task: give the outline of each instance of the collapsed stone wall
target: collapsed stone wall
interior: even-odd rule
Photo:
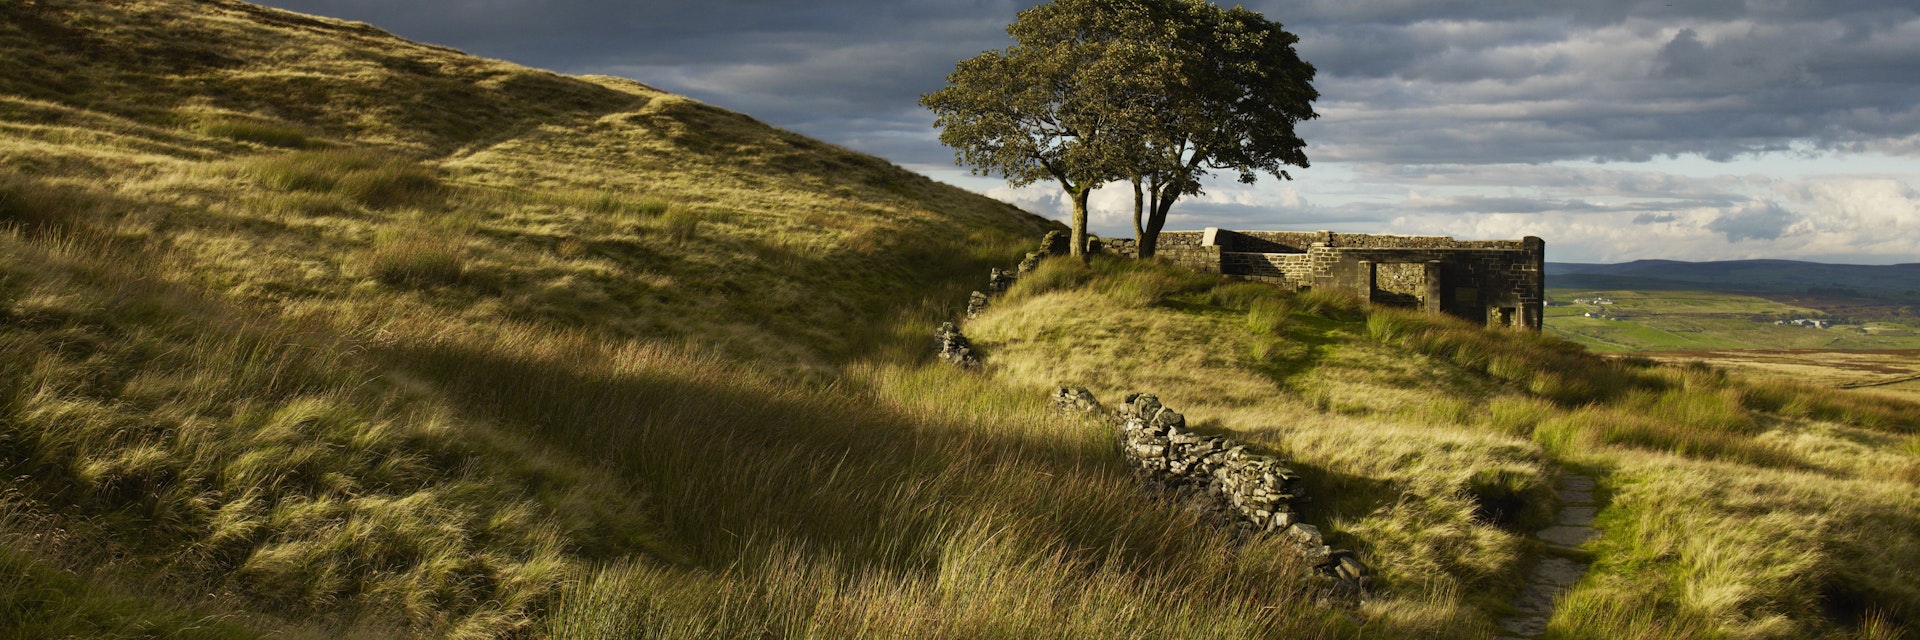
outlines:
[[[992,298],[1005,293],[1018,279],[1033,270],[1045,258],[1052,255],[1063,255],[1068,251],[1069,238],[1063,231],[1055,230],[1047,233],[1042,239],[1037,250],[1027,253],[1014,272],[1009,272],[997,267],[990,269],[987,291],[974,291],[970,293],[965,313],[965,319],[972,319],[980,315],[990,306]],[[978,368],[981,362],[971,343],[952,322],[944,322],[935,332],[936,351],[941,359],[967,369]]]
[[[1198,434],[1187,429],[1184,416],[1161,404],[1154,395],[1131,393],[1119,409],[1102,413],[1100,404],[1088,390],[1080,387],[1063,387],[1055,392],[1054,405],[1063,411],[1102,414],[1119,428],[1121,452],[1146,479],[1173,492],[1196,496],[1204,506],[1222,516],[1245,535],[1278,535],[1298,546],[1319,574],[1329,581],[1331,595],[1354,597],[1364,595],[1369,582],[1368,570],[1351,551],[1331,549],[1315,526],[1300,522],[1293,503],[1300,500],[1296,475],[1277,458],[1255,452],[1223,436]]]
[[[944,322],[936,331],[936,346],[938,355],[942,360],[967,369],[977,368],[980,363],[969,340],[963,335],[952,322]]]
[[[1061,387],[1054,396],[1055,407],[1075,412],[1100,414],[1118,426],[1122,453],[1145,478],[1169,492],[1194,496],[1211,511],[1245,535],[1277,535],[1296,544],[1328,586],[1322,595],[1349,600],[1364,596],[1369,583],[1368,569],[1351,551],[1331,549],[1316,527],[1299,521],[1293,502],[1304,499],[1295,488],[1296,476],[1278,458],[1254,452],[1222,436],[1199,434],[1186,429],[1184,416],[1160,404],[1155,395],[1131,394],[1118,411],[1103,412],[1099,402],[1085,387]],[[986,309],[993,295],[1002,294],[1046,256],[1063,254],[1060,231],[1047,234],[1038,251],[1028,253],[1015,274],[992,268],[988,292],[971,292],[966,317],[973,318]],[[945,322],[935,331],[939,358],[967,370],[981,365],[971,343],[952,322]],[[1114,247],[1131,248],[1131,243],[1115,243]]]

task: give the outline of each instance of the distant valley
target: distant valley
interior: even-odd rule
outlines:
[[[1869,388],[1878,393],[1919,395],[1920,350],[1920,264],[1852,265],[1779,260],[1702,262],[1644,260],[1618,264],[1547,263],[1549,296],[1545,330],[1601,353],[1633,353],[1667,362],[1703,362],[1753,375],[1786,378],[1828,386]]]

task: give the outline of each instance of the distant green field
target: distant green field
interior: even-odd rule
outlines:
[[[1552,334],[1581,343],[1594,351],[1609,352],[1732,349],[1920,349],[1920,335],[1911,327],[1893,324],[1837,325],[1824,329],[1774,325],[1777,320],[1824,317],[1822,312],[1740,294],[1697,291],[1603,291],[1576,289],[1549,289],[1548,296],[1557,306],[1546,308],[1546,330]],[[1591,300],[1597,297],[1608,298],[1613,304],[1573,303],[1577,299]]]

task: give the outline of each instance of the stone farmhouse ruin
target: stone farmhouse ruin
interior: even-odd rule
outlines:
[[[1157,257],[1203,271],[1274,283],[1297,290],[1330,289],[1344,290],[1376,305],[1401,306],[1454,315],[1486,326],[1542,330],[1544,287],[1544,240],[1530,236],[1520,240],[1463,241],[1441,236],[1396,236],[1329,232],[1239,231],[1210,228],[1200,231],[1161,231],[1156,250]],[[1110,249],[1123,254],[1137,252],[1129,241],[1110,244]]]

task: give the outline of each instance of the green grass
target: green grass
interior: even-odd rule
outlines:
[[[1106,399],[1130,390],[1151,390],[1198,422],[1286,453],[1316,499],[1307,519],[1364,552],[1393,596],[1378,603],[1383,619],[1440,615],[1491,622],[1526,565],[1526,533],[1545,525],[1552,467],[1577,468],[1602,476],[1606,537],[1591,546],[1596,571],[1576,587],[1552,622],[1557,637],[1897,636],[1919,603],[1900,568],[1920,557],[1911,527],[1920,512],[1896,499],[1915,492],[1909,435],[1920,429],[1920,413],[1904,402],[1782,381],[1751,381],[1704,366],[1670,367],[1644,360],[1604,358],[1552,336],[1489,330],[1444,317],[1391,309],[1367,311],[1321,294],[1295,296],[1249,283],[1196,284],[1143,305],[1136,295],[1116,295],[1118,284],[1163,267],[1095,262],[1091,269],[1044,264],[1040,272],[1080,273],[1072,288],[1049,285],[1038,295],[1013,294],[968,327],[997,376],[1024,383],[1086,384]],[[1840,508],[1854,494],[1874,497]]]
[[[1920,341],[1904,330],[1882,328],[1872,331],[1864,325],[1840,325],[1826,330],[1772,324],[1777,320],[1824,317],[1823,313],[1746,295],[1700,291],[1602,291],[1551,289],[1548,296],[1562,302],[1604,296],[1615,301],[1610,305],[1573,304],[1546,309],[1547,332],[1600,352],[1741,349],[1920,349]],[[1587,313],[1609,316],[1592,318],[1582,316]]]
[[[208,136],[258,144],[266,146],[293,149],[303,149],[313,145],[307,134],[296,128],[268,123],[235,119],[215,119],[202,123],[200,132]]]
[[[445,239],[431,236],[430,232],[387,230],[377,237],[367,257],[367,268],[374,278],[389,285],[415,287],[445,286],[459,284],[465,272],[464,261],[461,249]]]
[[[0,604],[0,628],[15,638],[143,638],[156,637],[217,640],[247,638],[251,635],[212,616],[196,616],[162,608],[139,598],[111,592],[36,561],[30,554],[0,547]]]
[[[300,191],[324,194],[331,193],[376,209],[429,205],[442,194],[443,186],[437,174],[429,168],[375,151],[363,150],[330,150],[326,151],[302,151],[255,160],[245,169],[268,188],[283,191]]]
[[[1548,519],[1555,473],[1576,467],[1606,478],[1608,537],[1592,546],[1600,567],[1554,623],[1568,635],[1674,637],[1882,634],[1916,619],[1911,583],[1897,568],[1914,565],[1915,411],[1899,400],[1595,356],[1563,341],[1384,311],[1327,291],[1296,296],[1155,263],[1046,261],[967,329],[988,356],[985,373],[953,371],[930,358],[928,336],[995,267],[1010,267],[1053,224],[867,157],[623,79],[571,78],[400,41],[367,27],[222,2],[44,0],[0,5],[0,276],[0,497],[22,517],[0,517],[0,609],[8,623],[46,635],[252,637],[1455,637],[1488,637],[1536,552],[1526,535]],[[1109,403],[1134,390],[1157,392],[1204,431],[1229,433],[1290,458],[1314,499],[1304,516],[1377,568],[1382,590],[1354,609],[1321,608],[1289,544],[1229,536],[1186,508],[1143,495],[1103,424],[1049,412],[1045,394],[1058,383],[1087,384]]]

